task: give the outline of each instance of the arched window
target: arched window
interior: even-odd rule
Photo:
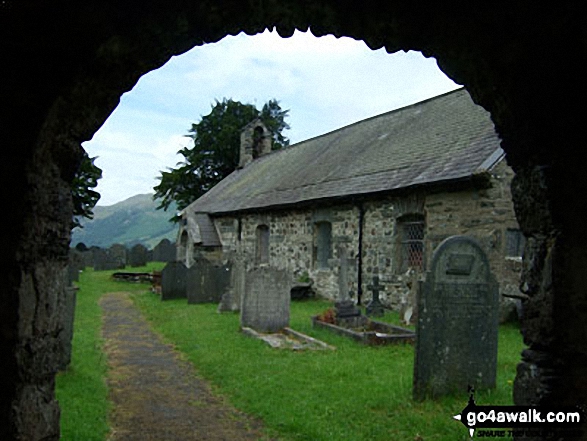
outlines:
[[[402,273],[411,268],[418,270],[422,270],[424,265],[424,235],[425,227],[424,216],[420,214],[402,216],[397,222],[397,227],[399,243],[399,251],[400,260],[398,268]]]
[[[270,231],[268,225],[259,225],[256,230],[256,260],[257,264],[264,264],[269,263],[269,239]]]
[[[316,229],[315,238],[315,264],[317,269],[324,269],[328,268],[328,261],[332,256],[332,227],[330,222],[323,221],[315,224]]]

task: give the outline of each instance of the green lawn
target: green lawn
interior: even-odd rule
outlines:
[[[134,301],[158,330],[193,362],[200,374],[211,381],[216,391],[242,410],[262,418],[271,434],[285,440],[467,440],[466,428],[451,418],[467,404],[467,395],[417,403],[411,400],[413,360],[413,346],[367,347],[324,330],[312,330],[310,317],[331,306],[327,301],[293,302],[291,308],[291,327],[336,346],[336,351],[293,352],[273,349],[264,343],[239,333],[239,314],[217,314],[215,305],[187,305],[185,300],[160,301],[157,295],[147,291],[145,286],[108,281],[108,273],[88,272],[81,278],[74,344],[74,358],[70,372],[58,378],[58,398],[62,404],[63,439],[105,439],[107,408],[104,381],[104,361],[100,354],[98,332],[100,322],[97,301],[102,293],[118,290],[132,291]],[[511,404],[511,384],[523,345],[518,330],[513,326],[502,326],[500,330],[497,386],[495,390],[476,393],[476,400],[478,405]],[[102,407],[97,416],[89,416],[88,402]],[[79,327],[95,337],[82,337]],[[80,428],[96,427],[80,435]],[[395,317],[391,314],[385,320],[395,321]],[[82,383],[74,388],[72,384],[77,381]]]
[[[77,292],[72,357],[71,364],[66,371],[58,374],[56,380],[56,395],[61,407],[61,436],[63,440],[78,440],[82,441],[105,440],[109,430],[108,421],[108,413],[109,409],[108,392],[105,381],[106,369],[106,361],[101,349],[102,343],[100,335],[101,323],[101,310],[97,302],[104,293],[118,291],[144,292],[149,286],[142,284],[135,284],[113,281],[110,277],[114,271],[95,272],[89,268],[80,274],[79,288]],[[136,269],[150,271],[152,266]]]

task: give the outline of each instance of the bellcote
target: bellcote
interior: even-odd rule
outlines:
[[[240,137],[240,149],[239,164],[238,168],[243,168],[254,160],[271,152],[272,148],[272,137],[270,132],[260,119],[257,118],[243,128]]]

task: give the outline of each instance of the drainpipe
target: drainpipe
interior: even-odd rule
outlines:
[[[358,283],[357,302],[358,305],[361,305],[362,293],[362,269],[363,257],[362,259],[363,251],[363,235],[364,217],[365,213],[364,208],[362,204],[358,204],[359,216],[359,221],[358,230],[359,234],[358,243],[358,270],[357,279]]]

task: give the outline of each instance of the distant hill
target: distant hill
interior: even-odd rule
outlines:
[[[94,246],[107,247],[115,243],[131,246],[137,243],[141,243],[149,248],[153,248],[164,238],[175,241],[178,226],[168,221],[175,212],[175,206],[171,207],[166,211],[156,209],[158,202],[153,200],[151,194],[140,194],[110,206],[95,206],[94,211],[94,219],[81,219],[83,228],[75,228],[72,232],[71,247],[82,241],[86,246]]]

